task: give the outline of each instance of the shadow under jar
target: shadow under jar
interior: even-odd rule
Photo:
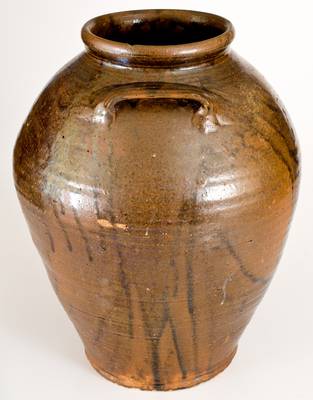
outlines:
[[[169,10],[147,10],[116,13],[95,18],[85,24],[81,33],[87,49],[62,69],[46,87],[33,107],[18,137],[14,154],[14,169],[17,192],[34,241],[41,255],[56,293],[80,335],[91,363],[103,376],[122,385],[144,389],[168,390],[188,387],[209,379],[224,369],[234,356],[239,338],[268,286],[278,262],[296,199],[298,183],[298,161],[295,137],[286,113],[277,97],[253,68],[228,48],[235,34],[231,23],[220,16],[200,12]]]

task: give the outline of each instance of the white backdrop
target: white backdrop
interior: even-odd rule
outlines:
[[[313,134],[312,130],[313,114],[313,41],[312,24],[313,6],[310,0],[287,1],[279,0],[248,1],[244,0],[213,0],[209,1],[189,0],[111,1],[87,0],[0,0],[1,33],[0,92],[0,172],[0,264],[0,400],[7,400],[74,400],[122,399],[133,400],[178,399],[186,400],[195,398],[221,400],[257,400],[261,399],[308,400],[313,398],[312,378],[313,368],[313,240],[312,222],[313,202]],[[144,8],[170,8],[198,9],[219,14],[233,21],[237,32],[233,48],[260,70],[277,91],[288,109],[297,131],[302,151],[302,182],[298,205],[285,251],[272,284],[240,342],[238,353],[230,367],[213,380],[188,390],[164,393],[138,391],[124,388],[106,381],[91,368],[85,358],[81,342],[52,290],[41,261],[31,240],[14,192],[11,169],[12,149],[19,129],[33,102],[55,71],[84,48],[80,39],[80,28],[85,21],[96,15],[120,10]]]

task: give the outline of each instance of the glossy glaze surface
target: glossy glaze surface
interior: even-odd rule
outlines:
[[[280,256],[297,195],[299,164],[294,133],[283,107],[275,94],[251,66],[228,48],[234,34],[231,24],[223,18],[204,13],[159,10],[121,13],[100,17],[84,25],[83,37],[88,49],[63,68],[44,90],[31,111],[19,135],[14,152],[14,165],[16,188],[35,243],[41,255],[56,293],[81,336],[89,360],[101,374],[118,383],[143,389],[169,390],[192,386],[215,375],[227,366],[236,351],[238,340],[269,284]],[[144,43],[139,43],[140,31],[145,33]],[[205,41],[199,32],[207,32],[208,37]],[[175,43],[165,43],[169,36]],[[113,42],[117,38],[125,43]]]

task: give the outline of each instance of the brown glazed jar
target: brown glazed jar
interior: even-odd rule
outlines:
[[[95,18],[83,26],[82,37],[87,49],[63,68],[46,87],[33,107],[17,140],[14,155],[14,169],[17,192],[34,241],[40,253],[55,291],[83,341],[87,356],[94,368],[107,378],[122,385],[151,390],[168,390],[188,387],[212,378],[230,363],[236,351],[239,338],[270,283],[281,253],[297,196],[299,168],[295,136],[283,106],[271,89],[251,66],[228,48],[235,34],[230,22],[218,16],[200,12],[169,10],[148,10],[116,13]]]

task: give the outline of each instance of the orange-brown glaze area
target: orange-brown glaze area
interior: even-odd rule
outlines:
[[[54,289],[82,339],[90,362],[103,376],[122,385],[144,389],[169,390],[192,386],[216,375],[230,363],[242,333],[267,289],[281,255],[296,199],[299,180],[299,165],[296,139],[285,111],[277,97],[253,68],[227,48],[233,35],[230,25],[218,17],[210,16],[206,22],[216,27],[226,33],[195,44],[194,56],[188,56],[189,43],[170,49],[175,65],[171,66],[162,46],[140,46],[131,52],[127,46],[110,43],[87,32],[84,39],[91,48],[71,62],[58,73],[37,100],[18,137],[14,155],[14,173],[17,192],[34,241],[44,262]],[[167,26],[168,13],[148,12],[147,18],[153,18],[153,26]],[[114,17],[114,29],[124,21],[124,15]],[[182,18],[185,25],[189,15],[179,11],[175,18]],[[203,23],[206,14],[200,14],[198,23]],[[117,32],[102,28],[111,36]],[[123,61],[117,55],[125,51]],[[129,29],[127,20],[123,35]],[[154,21],[161,17],[162,25]]]

